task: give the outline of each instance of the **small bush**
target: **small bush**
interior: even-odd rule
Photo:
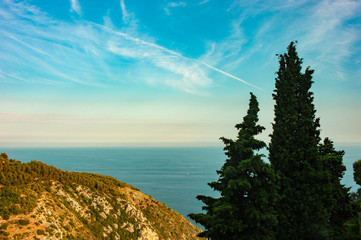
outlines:
[[[45,235],[45,231],[42,229],[38,229],[37,232],[38,235]]]
[[[21,219],[17,221],[17,223],[24,226],[24,225],[28,225],[30,223],[28,219]]]
[[[8,224],[6,223],[4,224],[0,224],[0,230],[6,230],[8,226]]]
[[[71,229],[69,225],[65,225],[64,228],[66,230],[69,232]]]
[[[0,234],[4,236],[9,236],[10,233],[5,231],[0,231]]]

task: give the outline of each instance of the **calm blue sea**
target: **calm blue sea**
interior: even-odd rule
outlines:
[[[197,200],[196,196],[200,194],[205,195],[218,196],[206,183],[217,180],[216,170],[220,169],[226,159],[222,147],[212,148],[56,148],[52,149],[48,148],[1,148],[0,152],[6,152],[10,158],[16,159],[25,162],[33,160],[37,160],[54,166],[63,170],[83,172],[89,172],[112,176],[123,182],[130,184],[138,188],[144,193],[150,195],[157,200],[164,203],[181,214],[186,217],[190,213],[196,213],[201,212],[202,203]],[[346,154],[344,158],[344,163],[347,167],[347,171],[342,182],[356,191],[357,187],[353,180],[353,176],[352,163],[361,158],[361,147],[342,147],[338,148],[345,150]]]

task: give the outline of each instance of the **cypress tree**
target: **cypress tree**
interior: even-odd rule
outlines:
[[[360,240],[361,238],[361,188],[358,188],[357,192],[352,193],[351,196],[353,202],[354,212],[355,212],[354,217],[349,220],[347,225],[348,227],[348,239],[356,240]],[[357,185],[361,186],[361,159],[360,159],[353,163],[353,178]]]
[[[353,170],[354,170],[353,174],[354,180],[356,183],[357,184],[361,186],[361,159],[359,159],[359,160],[353,163]]]
[[[357,185],[361,186],[361,159],[359,159],[353,163],[353,178]],[[356,205],[359,205],[359,209],[358,210],[360,213],[361,215],[361,187],[355,192],[351,194],[353,195],[351,196],[353,201],[356,202]],[[361,226],[360,228],[360,233],[361,231]]]
[[[345,187],[345,185],[341,184],[341,180],[347,168],[343,165],[343,159],[344,151],[339,151],[335,150],[333,143],[329,138],[325,138],[323,142],[319,147],[319,153],[320,153],[324,169],[327,173],[328,183],[328,187],[329,193],[327,199],[326,206],[330,215],[329,221],[330,227],[330,239],[348,239],[346,236],[347,229],[345,224],[348,219],[354,216],[354,211],[349,192],[350,188]]]
[[[298,57],[294,42],[290,42],[287,53],[279,55],[279,68],[277,75],[273,97],[276,103],[274,109],[275,115],[269,148],[269,159],[273,168],[280,176],[280,194],[281,198],[277,205],[279,225],[277,235],[277,239],[329,239],[329,225],[328,220],[330,216],[329,212],[325,205],[325,199],[328,192],[327,185],[327,174],[323,167],[322,161],[318,149],[318,145],[320,140],[319,119],[315,117],[316,111],[313,102],[313,94],[310,89],[313,82],[312,77],[313,71],[308,66],[302,74],[302,59]]]
[[[274,239],[274,229],[277,223],[276,214],[273,205],[277,197],[276,176],[270,165],[262,161],[262,155],[256,152],[266,146],[265,142],[255,139],[255,136],[262,132],[265,128],[257,124],[258,120],[258,103],[256,97],[251,93],[247,115],[243,118],[243,122],[235,126],[238,131],[238,136],[236,140],[221,138],[225,145],[224,149],[228,158],[225,162],[222,168],[218,171],[219,177],[218,181],[209,183],[210,187],[219,192],[221,196],[217,198],[199,195],[197,198],[205,203],[204,209],[207,213],[189,214],[190,218],[203,225],[207,229],[198,236],[210,238],[214,240],[243,239]]]

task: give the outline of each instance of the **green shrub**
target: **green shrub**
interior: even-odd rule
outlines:
[[[42,229],[38,229],[37,232],[38,235],[46,235],[44,230]]]
[[[8,232],[1,230],[0,233],[0,235],[7,236],[9,235],[9,232]]]
[[[4,223],[6,224],[0,224],[0,230],[6,230],[8,226],[8,223]]]
[[[17,221],[18,224],[23,225],[28,225],[30,223],[28,219],[21,219]]]
[[[69,232],[71,229],[72,228],[68,225],[65,225],[64,228],[66,230]]]

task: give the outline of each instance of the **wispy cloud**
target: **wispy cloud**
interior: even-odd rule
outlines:
[[[78,0],[70,0],[71,2],[71,11],[73,11],[80,15],[82,12],[81,7]]]
[[[315,57],[310,62],[319,66],[320,61],[326,64],[319,70],[331,72],[331,75],[337,72],[342,73],[346,63],[348,64],[352,57],[354,60],[360,51],[357,47],[361,41],[361,32],[359,24],[353,24],[352,21],[358,15],[361,10],[361,1],[343,0],[339,0],[333,1],[325,0],[312,7],[311,10],[312,14],[309,15],[307,23],[311,25],[306,29],[307,26],[303,25],[304,36],[300,37],[300,46],[309,54],[316,53],[312,55]]]
[[[185,2],[169,2],[165,8],[164,6],[164,10],[168,16],[169,15],[171,14],[171,10],[172,8],[183,7],[187,6],[187,3]]]
[[[125,0],[120,0],[120,4],[122,13],[122,16],[123,22],[127,23],[129,20],[129,14],[126,9],[126,7],[124,1]]]
[[[120,58],[132,58],[143,63],[151,64],[168,71],[168,76],[161,83],[170,85],[174,82],[180,82],[177,86],[184,90],[194,89],[197,85],[204,86],[211,82],[200,68],[194,67],[193,61],[154,43],[145,41],[131,36],[123,32],[115,30],[99,25],[80,20],[74,23],[51,20],[45,13],[39,12],[32,19],[32,14],[29,10],[35,11],[34,9],[19,3],[9,1],[7,7],[7,16],[0,16],[0,31],[3,37],[0,49],[0,59],[3,64],[3,73],[1,78],[12,76],[13,80],[26,79],[38,84],[40,79],[49,79],[55,82],[74,83],[92,85],[100,85],[110,81],[126,81],[124,73],[121,73],[123,68],[132,67],[128,65],[116,65],[117,62],[125,62]],[[193,69],[193,75],[179,69]],[[187,81],[187,86],[183,89],[181,82]],[[148,74],[148,78],[152,78],[152,74]],[[7,18],[13,18],[10,23]],[[34,25],[34,21],[40,23]],[[135,62],[132,66],[139,64]],[[23,16],[28,17],[24,20]]]
[[[124,58],[136,59],[138,61],[146,61],[157,67],[182,77],[180,78],[174,78],[166,79],[164,83],[171,86],[179,88],[191,93],[196,92],[195,87],[199,86],[206,87],[212,82],[207,76],[205,71],[195,60],[185,57],[178,53],[153,43],[142,40],[138,38],[132,37],[122,32],[117,31],[99,26],[107,31],[112,33],[114,37],[108,42],[107,49],[111,52]]]
[[[141,81],[141,79],[147,83],[168,85],[189,92],[196,93],[201,88],[209,86],[213,82],[208,76],[208,69],[216,69],[209,65],[202,63],[195,59],[185,57],[181,54],[159,45],[152,41],[146,36],[142,37],[142,33],[137,33],[137,37],[132,36],[126,31],[110,28],[114,25],[108,24],[109,27],[81,20],[74,22],[66,22],[53,19],[34,7],[10,1],[2,8],[7,14],[0,14],[0,33],[4,36],[0,48],[0,59],[3,63],[3,71],[0,79],[11,78],[14,82],[23,79],[38,84],[79,84],[101,86],[111,82]],[[130,16],[125,7],[123,0],[121,0],[123,16]],[[217,71],[231,78],[231,75],[218,69]],[[127,74],[130,70],[133,75],[131,79]],[[142,72],[152,69],[146,75]],[[182,5],[182,3],[174,3],[170,5]],[[8,21],[9,17],[13,21]],[[160,80],[159,75],[163,76]]]
[[[201,68],[200,64],[246,84],[261,90],[263,89],[260,88],[224,71],[210,65],[202,61],[185,57],[178,53],[153,43],[147,42],[140,39],[132,37],[124,33],[115,31],[111,29],[100,26],[111,32],[115,35],[121,36],[123,39],[117,39],[117,42],[109,42],[108,48],[110,51],[121,56],[125,57],[142,59],[146,59],[153,63],[154,65],[184,76],[181,82],[171,82],[167,81],[168,84],[174,86],[183,86],[184,90],[191,92],[193,93],[192,86],[196,85],[201,86],[207,86],[211,81],[206,75],[206,74]],[[123,42],[124,39],[130,42]]]
[[[361,33],[359,12],[361,11],[361,1],[355,0],[332,0],[312,1],[308,0],[296,1],[270,1],[234,1],[227,10],[240,16],[231,23],[232,33],[222,41],[209,43],[209,49],[202,59],[212,65],[222,66],[224,69],[231,70],[238,68],[247,62],[253,62],[258,65],[258,69],[270,66],[275,62],[274,54],[283,52],[290,41],[299,40],[298,49],[301,55],[305,60],[305,64],[317,69],[316,73],[325,78],[337,78],[346,80],[349,76],[354,78],[355,72],[347,77],[346,70],[352,63],[356,68],[356,60],[360,54]],[[249,19],[257,19],[250,26]],[[290,12],[296,13],[290,16]]]
[[[207,3],[211,0],[204,0],[200,2],[199,5],[202,5]]]

